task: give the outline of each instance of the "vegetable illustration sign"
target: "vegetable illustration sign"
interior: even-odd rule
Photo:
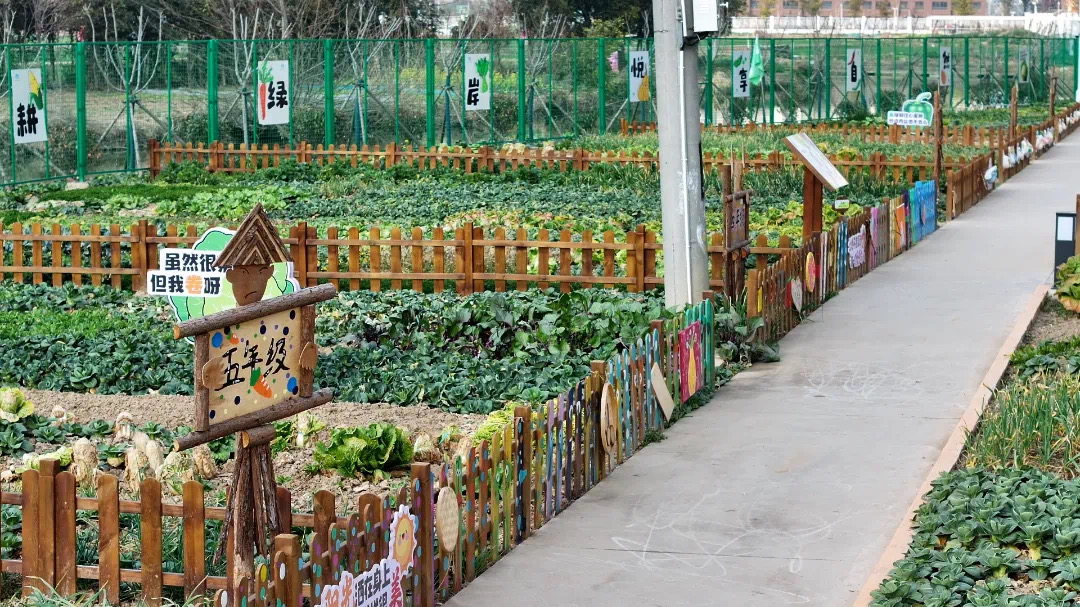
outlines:
[[[1030,51],[1026,48],[1021,48],[1019,51],[1019,58],[1018,81],[1021,84],[1028,84],[1030,81]]]
[[[418,521],[408,506],[403,505],[394,513],[390,528],[390,555],[374,565],[367,571],[354,577],[349,571],[342,571],[339,583],[323,587],[320,594],[320,605],[324,607],[401,607],[405,604],[401,581],[411,568],[417,544],[416,533]]]
[[[289,106],[291,99],[291,94],[288,61],[264,61],[259,64],[256,74],[257,78],[257,110],[258,124],[263,125],[289,124]]]
[[[733,97],[738,98],[746,98],[750,96],[750,89],[749,74],[751,59],[751,50],[747,49],[743,49],[733,51],[732,58],[732,75]]]
[[[650,76],[649,51],[630,51],[629,56],[629,98],[630,102],[647,102],[650,98],[650,90],[649,86]]]
[[[847,55],[845,67],[846,81],[846,91],[856,91],[860,88],[862,77],[862,62],[861,49],[855,48],[847,49]]]
[[[225,273],[222,269],[214,267],[219,254],[232,239],[236,232],[225,228],[217,227],[207,230],[190,249],[159,249],[159,269],[148,273],[147,294],[168,297],[176,322],[184,322],[236,307],[231,283],[224,279]],[[293,262],[274,263],[263,298],[266,299],[298,291],[300,286],[293,276]]]
[[[18,144],[42,142],[47,141],[47,127],[45,119],[45,103],[46,95],[40,69],[19,69],[11,70],[12,118],[12,126],[14,133],[14,142]]]
[[[482,53],[478,54],[466,54],[464,63],[465,89],[465,104],[466,110],[490,110],[493,74],[493,69],[490,54]]]
[[[944,46],[939,49],[939,85],[943,87],[947,87],[951,85],[952,61],[952,52],[950,48]]]
[[[916,126],[931,126],[934,114],[933,96],[932,92],[922,92],[913,99],[906,100],[903,104],[901,111],[889,111],[887,115],[887,123],[891,125]]]

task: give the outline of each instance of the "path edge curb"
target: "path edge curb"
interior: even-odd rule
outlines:
[[[852,607],[867,607],[871,601],[871,592],[879,587],[896,561],[904,558],[914,534],[912,520],[931,488],[931,482],[956,465],[962,452],[968,433],[976,427],[993,392],[1008,366],[1009,359],[1033,321],[1050,288],[1047,283],[1036,288],[1029,300],[1016,319],[1012,330],[1002,344],[963,414],[950,434],[939,455],[921,484],[911,504],[905,511],[889,542],[862,586]]]

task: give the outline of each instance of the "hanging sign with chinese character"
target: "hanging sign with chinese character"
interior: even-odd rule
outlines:
[[[650,62],[649,53],[647,50],[629,51],[629,98],[630,102],[647,102],[650,98]]]
[[[235,235],[235,231],[219,227],[208,229],[190,249],[176,249],[170,248],[158,250],[158,270],[148,271],[147,294],[168,297],[176,322],[182,322],[236,307],[232,284],[224,279],[225,270],[215,267],[217,257]],[[271,264],[272,272],[267,281],[263,298],[270,298],[299,291],[301,287],[294,277],[292,261]]]
[[[291,101],[291,93],[288,61],[261,61],[258,66],[257,75],[258,95],[257,102],[259,106],[257,113],[259,125],[289,124],[289,105]]]
[[[724,221],[724,240],[725,248],[729,253],[749,246],[750,242],[748,221],[750,204],[749,191],[742,191],[725,198],[723,207]]]
[[[950,47],[942,46],[939,50],[939,84],[943,87],[947,87],[951,85],[952,63],[952,52]]]
[[[43,142],[48,140],[45,117],[45,89],[41,74],[41,69],[17,69],[11,70],[12,85],[11,83],[14,140],[15,144]]]
[[[732,73],[733,97],[738,98],[746,98],[750,96],[750,90],[749,73],[752,53],[750,49],[743,49],[739,50],[734,50],[732,56]]]
[[[465,110],[491,110],[491,99],[493,75],[493,68],[490,54],[486,53],[465,54],[464,70],[465,80]]]
[[[861,49],[855,48],[847,49],[847,55],[845,67],[846,81],[846,91],[856,91],[860,89],[862,78],[862,60]]]

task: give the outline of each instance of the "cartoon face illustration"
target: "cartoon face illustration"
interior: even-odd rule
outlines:
[[[234,267],[226,271],[226,278],[232,285],[233,294],[238,305],[243,306],[258,302],[263,298],[267,284],[274,272],[273,265],[243,265]]]
[[[390,557],[399,564],[403,576],[411,567],[416,545],[416,519],[411,514],[408,507],[403,505],[395,512],[391,527],[391,546]]]

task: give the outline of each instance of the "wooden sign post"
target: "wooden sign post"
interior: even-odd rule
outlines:
[[[725,166],[722,170],[723,191],[724,245],[724,268],[723,277],[725,293],[730,300],[735,301],[742,291],[745,280],[745,260],[749,253],[750,238],[749,231],[750,192],[741,189],[741,167],[735,169],[731,166]],[[736,191],[731,191],[734,180]]]
[[[314,340],[315,304],[336,297],[336,288],[330,283],[265,300],[261,299],[273,273],[272,264],[291,260],[288,253],[260,204],[255,206],[217,259],[216,267],[229,268],[224,276],[231,285],[237,307],[175,325],[174,338],[194,337],[195,346],[194,380],[196,409],[193,432],[175,440],[174,450],[184,450],[236,433],[236,466],[228,494],[222,541],[215,559],[228,547],[228,589],[239,579],[254,579],[254,553],[267,554],[273,537],[285,531],[277,514],[275,479],[269,445],[276,433],[271,423],[331,401],[334,394],[329,390],[312,391],[317,352]]]
[[[803,242],[808,242],[813,235],[823,230],[823,187],[827,187],[833,192],[849,184],[847,180],[821,151],[805,132],[785,137],[784,142],[794,156],[804,164],[803,201]]]

